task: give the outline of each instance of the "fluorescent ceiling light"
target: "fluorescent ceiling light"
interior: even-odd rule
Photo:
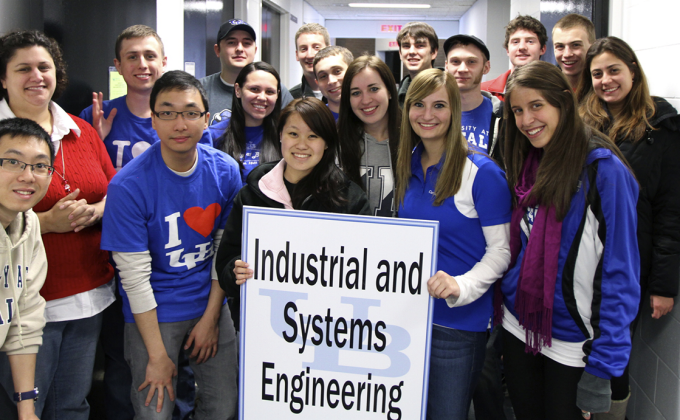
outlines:
[[[378,3],[348,3],[349,7],[366,8],[405,8],[422,9],[432,7],[428,4],[402,4],[396,3],[398,4]]]

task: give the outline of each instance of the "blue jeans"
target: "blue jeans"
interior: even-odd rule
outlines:
[[[427,411],[427,420],[466,420],[473,392],[484,362],[486,339],[486,332],[471,332],[447,328],[434,325],[432,331],[430,366]]]
[[[482,371],[473,395],[473,400],[475,415],[475,420],[505,420],[504,403],[505,397],[502,384],[502,364],[501,360],[502,352],[502,328],[498,324],[492,331],[490,335],[487,339],[486,350],[486,354]]]
[[[116,300],[103,313],[102,333],[100,337],[100,341],[105,355],[105,370],[104,379],[105,401],[106,420],[134,420],[134,410],[130,398],[130,391],[132,379],[129,367],[124,357],[124,319],[122,311],[122,300],[116,287]]]
[[[105,372],[104,379],[105,401],[105,412],[107,420],[133,420],[135,413],[130,397],[130,391],[132,384],[132,378],[130,370],[124,356],[124,330],[125,324],[122,306],[122,298],[119,293],[118,287],[116,287],[116,300],[107,308],[103,312],[102,332],[100,340],[105,356]],[[173,420],[187,420],[192,418],[194,407],[195,389],[193,373],[190,368],[188,359],[181,353],[178,367],[178,388],[175,409],[173,413]]]
[[[220,314],[218,349],[217,355],[200,364],[195,363],[196,359],[189,358],[189,363],[194,373],[197,385],[196,390],[196,405],[194,419],[199,420],[226,419],[235,420],[238,397],[236,346],[235,332],[228,307],[224,305]],[[148,353],[136,323],[126,323],[125,328],[125,357],[131,369],[133,384],[131,391],[131,399],[136,412],[135,420],[171,420],[175,403],[171,401],[166,389],[161,413],[156,412],[158,394],[156,391],[149,406],[144,406],[149,387],[137,392],[137,387],[144,382],[148,360]],[[196,318],[192,320],[168,323],[159,323],[162,340],[168,355],[177,367],[179,352],[184,352],[188,359],[193,347],[186,350],[183,347],[192,329],[201,318]],[[177,390],[177,377],[172,377],[173,389]]]
[[[35,403],[36,415],[44,420],[88,420],[90,408],[86,399],[91,387],[96,348],[103,315],[100,313],[92,317],[72,321],[48,322],[43,331],[43,343],[39,350],[36,361],[35,384],[40,390],[40,398]],[[11,373],[6,355],[2,352],[0,364],[0,375],[2,386],[11,397],[14,391]]]

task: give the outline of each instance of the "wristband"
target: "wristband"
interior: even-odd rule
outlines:
[[[22,401],[31,399],[35,401],[38,400],[39,391],[37,385],[33,390],[26,392],[18,393],[20,392],[15,392],[13,396],[14,401],[16,402],[20,402]]]

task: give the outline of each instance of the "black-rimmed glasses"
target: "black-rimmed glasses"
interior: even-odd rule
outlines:
[[[157,117],[162,120],[175,120],[180,114],[186,120],[193,121],[197,120],[202,117],[206,114],[206,112],[194,111],[161,111],[159,112],[153,112]]]
[[[45,163],[30,164],[20,161],[16,159],[8,158],[0,158],[0,167],[6,170],[11,172],[20,173],[24,171],[27,166],[31,167],[33,174],[37,176],[46,177],[52,175],[55,169],[51,166],[44,164]]]

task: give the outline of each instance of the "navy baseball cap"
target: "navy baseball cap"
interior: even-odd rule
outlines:
[[[217,39],[217,44],[230,33],[235,30],[242,30],[248,33],[252,36],[254,42],[256,39],[256,35],[254,29],[246,22],[242,20],[238,19],[232,19],[228,21],[223,23],[220,28],[218,32]]]
[[[466,35],[461,34],[450,37],[445,41],[444,46],[445,55],[447,56],[449,51],[452,49],[455,43],[461,43],[467,45],[472,44],[479,48],[481,52],[485,55],[487,61],[490,60],[490,55],[489,51],[484,42],[480,39],[473,35]]]

